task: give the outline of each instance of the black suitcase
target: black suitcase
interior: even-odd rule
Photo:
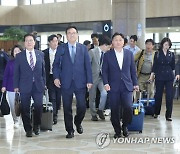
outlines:
[[[178,100],[180,92],[179,91],[179,80],[176,80],[173,85],[173,89],[174,99],[177,99]]]
[[[52,131],[53,119],[53,108],[52,103],[49,102],[49,99],[47,90],[45,90],[45,95],[43,99],[43,110],[42,114],[41,123],[40,129],[43,130],[48,130]]]

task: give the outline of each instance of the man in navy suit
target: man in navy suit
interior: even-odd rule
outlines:
[[[110,101],[111,115],[111,121],[114,128],[115,132],[114,138],[118,138],[121,137],[121,130],[122,128],[124,138],[125,136],[126,138],[129,134],[127,129],[127,125],[131,122],[132,118],[132,95],[133,89],[137,90],[138,92],[139,88],[137,84],[137,79],[135,66],[133,54],[132,52],[126,49],[123,49],[124,41],[124,37],[123,35],[119,33],[115,33],[112,37],[112,45],[115,48],[105,53],[103,61],[102,71],[103,81],[105,88],[108,93]],[[120,122],[121,108],[123,108],[122,122],[123,124],[121,129],[121,127]]]
[[[76,115],[74,119],[74,123],[76,127],[78,133],[81,134],[83,133],[83,129],[81,124],[84,117],[85,116],[86,108],[85,98],[86,88],[90,89],[92,85],[92,73],[89,55],[88,54],[87,47],[81,44],[76,42],[78,38],[78,32],[77,28],[73,26],[69,26],[66,30],[66,35],[68,42],[68,43],[60,45],[57,50],[55,57],[55,59],[53,65],[53,70],[54,82],[57,87],[61,87],[63,103],[64,115],[65,126],[67,133],[66,138],[70,138],[74,137],[73,120],[72,111],[72,107],[73,93],[75,93],[76,98],[77,102],[76,106],[77,108]]]
[[[35,135],[39,135],[39,128],[41,121],[42,109],[43,95],[45,87],[45,76],[44,59],[44,55],[43,53],[39,51],[34,49],[35,43],[35,38],[33,34],[27,34],[24,36],[24,40],[25,50],[20,53],[16,56],[15,62],[14,79],[14,88],[15,92],[20,92],[21,100],[21,107],[22,119],[25,131],[26,131],[26,136],[28,137],[32,137],[32,127],[30,113],[31,97],[32,97],[34,101],[33,122],[33,130],[35,134]]]

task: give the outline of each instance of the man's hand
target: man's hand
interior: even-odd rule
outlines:
[[[60,88],[61,86],[60,80],[59,79],[55,79],[54,82],[54,83],[56,86],[56,87]]]
[[[175,79],[178,80],[180,80],[180,75],[176,75]]]
[[[88,90],[91,89],[92,85],[91,83],[87,83],[87,88]]]
[[[111,88],[110,88],[109,84],[105,84],[107,85],[104,85],[104,87],[106,91],[110,91]]]
[[[150,78],[149,77],[148,81],[153,82],[154,80],[154,73],[151,73]]]
[[[139,86],[137,84],[135,87],[134,85],[134,90],[137,91],[139,91]]]
[[[19,88],[15,88],[14,91],[15,92],[19,92]]]
[[[2,87],[1,91],[2,91],[3,94],[6,90],[6,87]]]

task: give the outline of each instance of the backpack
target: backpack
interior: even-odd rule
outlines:
[[[137,69],[139,65],[139,62],[144,53],[144,48],[141,52],[139,57],[137,61]]]

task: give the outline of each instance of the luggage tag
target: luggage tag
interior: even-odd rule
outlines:
[[[134,115],[138,115],[139,113],[139,111],[137,107],[134,109]]]

